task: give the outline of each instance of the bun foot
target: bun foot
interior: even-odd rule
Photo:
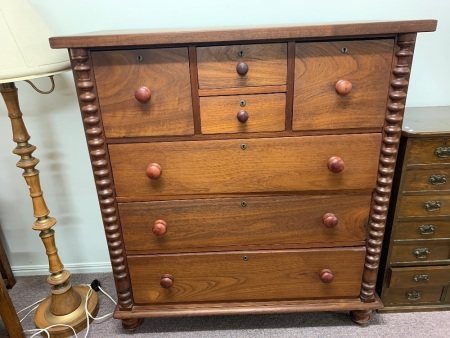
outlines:
[[[350,314],[351,319],[356,323],[360,325],[366,325],[370,322],[372,311],[373,310],[354,310],[356,311],[351,311]]]
[[[141,325],[143,323],[143,319],[141,318],[132,318],[130,319],[122,319],[122,325],[123,329],[130,331],[134,331],[138,329]]]

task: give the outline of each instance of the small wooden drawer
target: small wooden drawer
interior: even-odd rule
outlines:
[[[379,128],[383,126],[385,111],[385,101],[387,96],[389,84],[388,80],[391,68],[394,39],[374,40],[296,43],[293,130],[311,130],[361,128]]]
[[[420,221],[416,219],[410,221],[397,221],[394,231],[394,240],[404,240],[427,239],[450,239],[450,220],[432,220]]]
[[[440,261],[450,261],[450,246],[448,242],[440,243],[436,243],[432,241],[421,241],[414,244],[395,244],[392,246],[391,259],[391,263],[403,263],[413,262],[417,263],[421,262]]]
[[[285,85],[287,76],[287,46],[284,42],[275,44],[257,44],[201,47],[197,47],[198,76],[199,88],[228,88],[258,86]],[[243,66],[247,64],[248,70],[244,75],[244,71],[238,72],[238,64]]]
[[[117,195],[130,197],[139,200],[154,199],[161,196],[176,196],[198,194],[308,191],[373,189],[376,179],[381,134],[357,134],[350,135],[245,139],[174,142],[164,142],[108,145]],[[340,157],[344,165],[342,172],[334,173],[329,168],[329,164]],[[159,174],[157,180],[147,177],[148,168],[159,166]]]
[[[252,132],[277,131],[281,131],[285,129],[285,118],[286,96],[284,93],[269,94],[207,97],[200,98],[201,128],[203,134],[229,133]]]
[[[398,210],[398,217],[426,216],[439,216],[450,215],[450,195],[440,195],[435,194],[431,195],[425,195],[413,196],[415,195],[402,196]]]
[[[99,100],[101,104],[101,114],[106,136],[111,138],[120,137],[154,136],[171,135],[189,135],[194,134],[189,64],[187,48],[167,48],[160,49],[119,50],[115,51],[92,51],[92,60],[95,67],[95,75]],[[143,87],[147,88],[147,92]],[[142,102],[138,101],[138,97]]]
[[[365,247],[344,249],[318,249],[275,251],[250,251],[195,254],[140,256],[131,256],[127,258],[133,289],[133,296],[136,304],[231,301],[235,300],[300,299],[350,297],[359,297],[365,253]],[[320,274],[324,269],[330,270],[334,278],[328,284],[321,281]],[[173,276],[173,286],[164,289],[160,284],[163,275]]]
[[[450,138],[435,138],[431,139],[410,139],[411,144],[408,157],[407,158],[407,164],[450,164]]]
[[[165,252],[191,252],[201,250],[233,250],[256,245],[260,248],[285,248],[363,245],[366,233],[366,227],[371,198],[370,192],[365,194],[326,196],[282,196],[160,201],[137,203],[119,203],[119,209],[125,245],[128,254],[158,253]],[[326,217],[334,217],[337,221],[336,225]],[[163,230],[159,229],[161,221],[163,221]]]
[[[439,304],[443,290],[443,286],[435,286],[433,287],[422,287],[400,288],[388,288],[386,289],[382,300],[385,305],[415,305],[428,303],[429,304]]]
[[[450,283],[450,266],[430,266],[428,267],[399,267],[391,268],[391,275],[389,285],[390,288],[402,288],[430,286],[444,286]]]
[[[403,192],[418,191],[450,191],[450,168],[446,169],[442,168],[441,169],[411,170],[406,170],[403,180]]]

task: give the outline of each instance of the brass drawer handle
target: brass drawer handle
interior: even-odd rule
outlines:
[[[420,234],[423,235],[427,235],[434,234],[435,230],[434,225],[430,224],[422,224],[424,225],[420,225],[418,229]]]
[[[446,175],[442,174],[435,174],[430,176],[429,181],[431,184],[437,186],[446,184]]]
[[[419,274],[412,277],[413,281],[418,282],[425,282],[429,280],[429,276],[427,275],[425,275]]]
[[[442,147],[437,147],[435,150],[435,155],[440,158],[449,158],[450,156],[450,147],[446,146],[440,146]]]
[[[424,207],[427,211],[432,212],[440,210],[441,206],[441,202],[437,200],[431,200],[433,201],[428,201],[424,202]]]
[[[406,295],[407,299],[410,300],[417,300],[421,298],[421,296],[420,292],[414,291],[410,292],[407,292]]]
[[[416,248],[414,251],[414,255],[419,259],[426,259],[429,254],[431,253],[429,249],[427,248]]]

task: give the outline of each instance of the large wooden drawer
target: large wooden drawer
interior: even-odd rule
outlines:
[[[125,144],[109,144],[109,149],[117,196],[129,196],[138,199],[150,199],[160,196],[177,196],[195,194],[277,192],[371,189],[375,186],[381,134],[348,135],[222,140]],[[345,169],[339,173],[332,173],[327,166],[329,159],[336,156],[340,157],[345,163]],[[151,179],[146,176],[146,168],[151,163],[158,163],[163,171],[158,179]]]
[[[365,253],[365,247],[343,249],[322,249],[271,251],[250,251],[195,254],[140,256],[131,256],[127,258],[133,289],[133,296],[136,304],[191,302],[234,301],[278,299],[301,299],[359,297]],[[170,274],[174,279],[173,287],[166,289],[160,286],[161,276]],[[323,269],[329,269],[335,278],[329,283],[322,282],[319,275]]]
[[[442,168],[438,169],[412,170],[407,170],[404,174],[403,181],[403,185],[402,192],[421,191],[446,191],[450,190],[450,168]]]
[[[352,128],[381,128],[384,122],[385,106],[389,85],[389,75],[391,68],[394,39],[382,39],[380,40],[344,41],[326,42],[305,42],[296,44],[293,130],[347,129]],[[336,90],[336,83],[341,80],[349,81],[353,87],[348,95],[339,95]]]
[[[366,234],[366,228],[371,198],[370,193],[362,194],[327,196],[277,196],[190,200],[158,201],[139,203],[119,203],[119,209],[124,240],[127,253],[191,252],[201,250],[212,250],[235,249],[253,246],[260,248],[291,248],[306,247],[363,245]],[[158,220],[164,220],[166,233],[162,235],[153,235],[152,228]],[[331,212],[337,219],[337,225],[331,228],[324,226],[323,217]]]
[[[450,138],[435,138],[431,139],[410,139],[411,145],[407,161],[407,164],[450,164]]]
[[[198,77],[199,89],[210,88],[226,88],[281,85],[285,85],[287,80],[287,43],[278,43],[274,44],[256,44],[197,47]],[[245,63],[248,67],[248,72],[241,76],[237,71],[237,66],[240,62]]]
[[[391,268],[391,276],[389,284],[389,287],[394,288],[394,287],[401,288],[429,286],[444,286],[450,283],[450,266],[430,266],[428,267],[399,267]]]
[[[95,69],[95,75],[99,100],[101,104],[101,115],[106,137],[127,137],[173,135],[190,135],[194,134],[189,64],[187,48],[167,48],[163,49],[148,49],[105,51],[92,51],[92,58]],[[149,101],[145,103],[139,102],[135,96],[135,91],[143,86],[149,88],[151,96]]]
[[[399,204],[398,211],[398,217],[426,216],[432,217],[435,216],[441,216],[450,215],[450,194],[432,194],[434,195],[429,194],[425,195],[413,196],[415,195],[402,196]]]
[[[414,219],[410,221],[397,221],[394,231],[394,240],[404,240],[427,239],[450,239],[450,220],[425,220],[421,221]]]
[[[439,304],[443,290],[443,286],[434,286],[430,287],[425,287],[403,288],[387,288],[384,293],[383,302],[386,305],[406,305],[431,304]]]
[[[285,118],[286,96],[284,93],[248,95],[228,96],[206,97],[200,98],[201,128],[203,134],[229,133],[250,132],[277,131],[283,131],[285,128]],[[242,121],[238,120],[238,113],[242,114],[246,114],[247,120],[241,117]]]
[[[444,243],[429,241],[421,241],[414,244],[395,244],[392,246],[391,259],[391,263],[407,263],[412,262],[416,263],[432,262],[441,261],[450,262],[450,247],[449,242],[442,242]]]

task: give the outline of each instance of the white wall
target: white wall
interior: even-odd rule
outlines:
[[[325,23],[347,21],[365,21],[427,19],[439,19],[437,32],[419,34],[417,42],[407,106],[450,105],[450,45],[450,2],[446,0],[384,0],[372,1],[348,0],[294,1],[285,0],[267,1],[263,0],[191,1],[182,0],[160,1],[130,0],[126,1],[94,0],[63,1],[59,0],[30,0],[58,36],[99,30],[180,27],[282,24]],[[38,148],[34,155],[42,161],[37,167],[41,172],[41,181],[48,207],[59,222],[55,227],[57,244],[63,262],[71,272],[110,270],[109,260],[79,112],[71,72],[55,77],[57,88],[53,94],[41,95],[35,92],[24,82],[17,83],[24,118],[33,143]],[[34,220],[28,190],[19,169],[15,167],[18,157],[10,152],[14,146],[4,103],[0,99],[0,188],[0,236],[5,246],[16,275],[48,273],[47,258],[37,232],[30,228]],[[35,81],[39,87],[49,87],[48,79],[40,79]]]

